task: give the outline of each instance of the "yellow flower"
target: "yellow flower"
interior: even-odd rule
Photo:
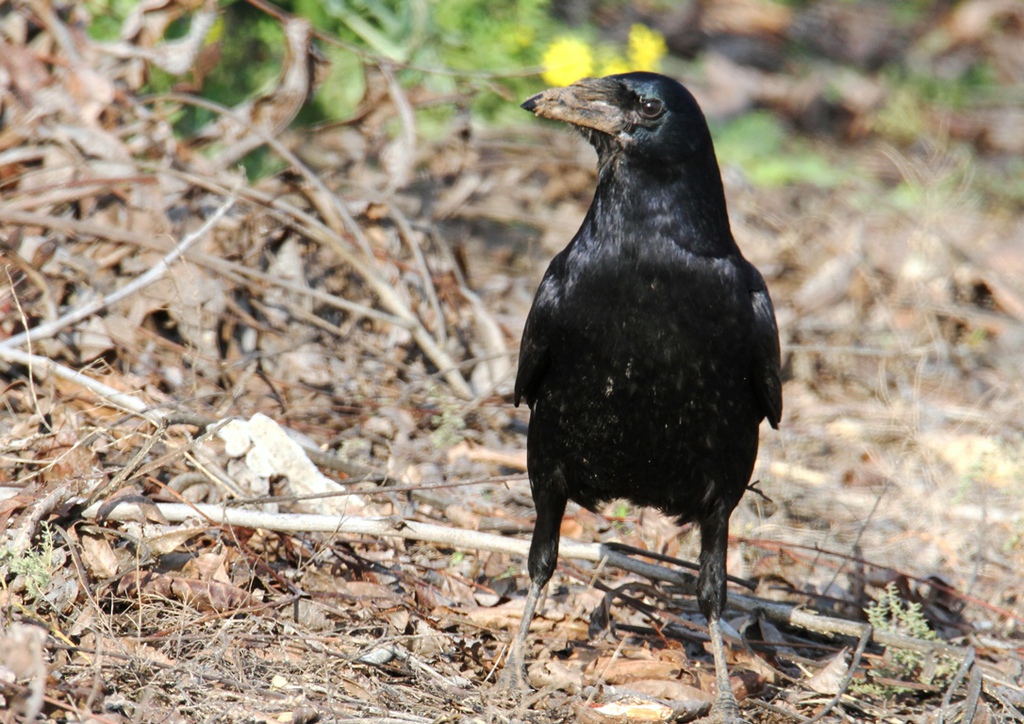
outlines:
[[[545,51],[542,61],[544,68],[542,75],[543,80],[551,85],[560,86],[567,85],[583,77],[587,76],[592,72],[593,64],[591,49],[585,41],[569,37],[564,37],[554,41]]]
[[[667,47],[664,35],[641,24],[633,24],[630,30],[628,40],[629,56],[630,62],[635,70],[650,71],[658,71],[661,59],[667,53]]]
[[[601,67],[600,74],[602,76],[625,73],[629,72],[631,68],[628,61],[622,57],[616,54],[612,54],[604,61]]]

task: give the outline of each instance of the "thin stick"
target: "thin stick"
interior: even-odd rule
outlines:
[[[206,504],[193,505],[157,503],[157,507],[169,522],[178,522],[203,517],[212,523],[293,533],[316,532],[402,538],[434,543],[461,549],[474,549],[525,556],[529,551],[530,541],[476,531],[453,528],[394,517],[384,518],[345,517],[309,514],[287,514],[229,508]],[[940,642],[923,640],[875,629],[868,625],[818,614],[795,605],[781,603],[730,592],[728,600],[731,607],[748,613],[762,615],[772,621],[827,636],[842,635],[860,640],[867,630],[871,640],[882,645],[924,652],[936,652],[956,657],[965,655],[962,648]],[[603,544],[578,542],[561,538],[559,557],[598,563],[606,559],[608,565],[651,579],[673,583],[691,591],[695,591],[695,576],[631,558]],[[138,505],[123,501],[105,515],[109,520],[136,519],[139,513]],[[82,512],[83,517],[94,519],[100,506],[94,504]]]
[[[760,614],[772,621],[822,635],[831,636],[837,635],[860,639],[869,625],[818,614],[813,611],[796,605],[781,603],[737,593],[730,592],[728,596],[728,606],[753,615]],[[927,653],[935,652],[954,657],[961,657],[965,654],[963,648],[937,641],[929,641],[875,629],[871,633],[871,640],[878,644]]]
[[[836,707],[846,693],[865,651],[867,645],[871,638],[873,631],[873,626],[866,625],[854,653],[850,664],[843,679],[837,688],[837,692],[824,708],[811,718],[807,720],[802,724],[814,724],[820,721]]]
[[[426,259],[420,246],[415,237],[415,232],[409,220],[396,208],[391,208],[391,215],[400,235],[404,240],[414,258],[418,271],[423,282],[423,291],[435,316],[435,325],[438,339],[442,344],[446,341],[445,324],[445,319]]]
[[[151,269],[137,277],[125,286],[98,300],[90,302],[70,311],[56,319],[39,325],[0,342],[0,350],[8,350],[19,346],[26,342],[50,338],[65,329],[130,296],[145,287],[157,281],[169,271],[172,264],[209,231],[228,211],[236,202],[237,194],[232,192],[210,217],[197,229],[185,237]]]
[[[82,370],[75,370],[40,355],[30,354],[17,349],[11,349],[0,343],[0,359],[28,366],[37,370],[42,370],[85,387],[112,406],[139,415],[159,426],[165,413],[152,408],[140,399],[85,376]],[[30,339],[36,340],[33,334]]]
[[[400,84],[392,71],[390,63],[384,62],[377,65],[388,84],[388,93],[396,107],[401,123],[402,131],[400,135],[402,148],[395,172],[390,174],[387,186],[387,191],[391,192],[407,183],[416,159],[416,146],[417,140],[416,117]],[[429,278],[425,283],[430,284]]]
[[[377,270],[371,246],[361,228],[352,216],[343,200],[330,192],[322,180],[304,164],[282,143],[225,106],[192,96],[170,93],[157,96],[152,100],[167,100],[196,106],[220,113],[249,129],[292,166],[319,193],[310,195],[310,199],[317,207],[325,219],[340,218],[343,228],[337,228],[337,224],[324,223],[307,215],[307,227],[294,225],[309,237],[329,247],[364,280],[386,310],[410,324],[410,333],[425,355],[433,361],[455,393],[466,400],[474,397],[472,390],[455,363],[439,341],[432,336],[423,323],[405,303],[391,285]],[[360,258],[342,239],[343,230],[350,235],[362,252],[364,258]]]
[[[945,716],[950,707],[954,692],[962,683],[968,672],[972,671],[974,667],[975,654],[975,650],[973,646],[968,646],[963,659],[956,673],[948,686],[944,695],[942,703],[936,718],[936,724],[945,724]],[[972,721],[972,719],[965,719],[963,721]]]
[[[203,504],[190,505],[166,503],[156,503],[158,508],[169,522],[178,522],[202,516],[213,523],[294,533],[311,532],[364,535],[378,537],[397,537],[441,544],[457,548],[485,550],[526,556],[531,541],[475,531],[453,528],[392,517],[382,518],[343,517],[328,515],[281,513],[271,513]],[[561,555],[568,558],[598,562],[606,558],[611,565],[652,579],[669,581],[692,589],[695,578],[688,574],[630,558],[601,544],[582,543],[563,539],[560,547]],[[113,520],[129,518],[137,512],[135,504],[126,501],[107,513],[107,518]],[[95,518],[99,505],[92,505],[82,512],[83,517]]]
[[[977,708],[979,703],[983,685],[983,678],[980,667],[974,666],[971,669],[971,675],[968,684],[968,689],[965,700],[963,718],[963,722],[973,722]]]

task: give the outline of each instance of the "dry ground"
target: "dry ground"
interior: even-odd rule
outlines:
[[[90,721],[594,722],[685,719],[705,706],[711,683],[700,616],[685,589],[593,562],[564,557],[536,626],[530,676],[539,693],[516,706],[489,697],[492,674],[519,616],[532,507],[523,470],[526,414],[508,399],[518,335],[545,262],[576,230],[593,188],[592,153],[565,130],[536,124],[417,142],[412,127],[392,138],[384,124],[415,102],[374,70],[362,114],[350,124],[313,133],[281,132],[305,96],[287,89],[310,85],[301,61],[285,67],[279,90],[197,139],[175,140],[167,118],[190,98],[142,99],[133,84],[150,57],[106,53],[52,17],[32,33],[7,15],[3,43],[7,124],[0,134],[0,492],[0,699],[3,719]],[[733,517],[729,572],[753,583],[753,599],[733,595],[734,681],[752,721],[805,721],[831,702],[824,721],[992,721],[1022,719],[1024,436],[1024,226],[1017,207],[978,194],[986,162],[934,138],[907,150],[869,139],[846,149],[823,141],[818,151],[854,172],[835,188],[756,188],[737,167],[724,169],[736,237],[769,281],[782,329],[786,373],[784,425],[763,435],[758,494],[748,494]],[[693,532],[650,512],[615,504],[596,514],[571,507],[562,530],[566,540],[622,544],[690,561],[695,553]],[[270,137],[288,172],[249,183],[232,170],[236,159]],[[848,668],[868,606],[884,597],[889,607]],[[288,28],[297,54],[303,54],[309,30],[296,23]],[[385,535],[356,531],[369,519],[380,519]],[[74,48],[82,64],[61,63]]]

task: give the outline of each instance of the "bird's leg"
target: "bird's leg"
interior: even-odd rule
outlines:
[[[525,652],[530,626],[541,594],[556,567],[561,521],[566,505],[566,498],[554,491],[554,485],[539,485],[534,483],[532,487],[537,516],[529,554],[528,565],[531,581],[518,631],[511,645],[498,685],[500,689],[517,692],[525,691],[527,687],[524,675]]]
[[[720,621],[717,617],[709,618],[708,624],[715,669],[718,693],[710,715],[707,720],[716,724],[745,724],[745,720],[741,717],[737,701],[732,691],[727,665],[725,649],[720,626]]]
[[[715,668],[718,693],[707,721],[716,724],[744,724],[735,696],[732,692],[720,622],[726,599],[726,559],[728,540],[728,520],[731,510],[723,503],[718,510],[701,522],[701,550],[699,558],[698,603],[707,619]]]
[[[540,595],[544,588],[544,584],[538,585],[536,581],[532,581],[525,601],[523,613],[516,636],[512,642],[501,674],[498,680],[499,688],[514,692],[525,691],[528,687],[524,676],[525,660],[525,651],[530,627]]]

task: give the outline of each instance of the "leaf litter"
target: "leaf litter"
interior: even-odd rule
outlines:
[[[153,66],[178,74],[194,68],[212,13],[198,9],[182,43],[162,44],[160,24],[189,9],[175,2],[165,16],[142,5],[117,43],[91,41],[46,4],[15,3],[20,11],[0,16],[5,127],[0,135],[0,387],[0,576],[0,696],[7,713],[28,719],[129,721],[669,721],[705,712],[713,690],[700,620],[684,579],[658,580],[566,555],[536,623],[530,680],[540,691],[518,707],[487,697],[494,670],[519,617],[532,509],[524,473],[525,416],[508,399],[518,335],[545,259],[570,237],[586,209],[593,180],[589,152],[559,129],[488,130],[425,143],[407,129],[392,142],[379,133],[383,117],[407,118],[412,102],[386,69],[367,64],[366,111],[339,129],[295,130],[287,126],[314,89],[308,24],[284,20],[288,49],[276,88],[252,103],[216,111],[217,122],[188,138],[175,137],[172,118],[183,106],[209,103],[187,92],[145,98],[142,83]],[[906,152],[868,140],[852,153],[862,175],[839,186],[754,188],[725,168],[735,232],[748,255],[765,271],[779,310],[787,369],[785,427],[764,437],[757,488],[734,514],[729,570],[757,587],[731,595],[733,686],[756,721],[872,719],[983,721],[1022,716],[1020,484],[1024,479],[1022,229],[1018,212],[971,203],[957,151],[938,142]],[[597,513],[572,508],[563,525],[564,538],[692,561],[696,545],[688,531],[655,513],[613,503]],[[905,600],[928,636],[864,629],[865,608],[886,596]],[[249,183],[236,172],[236,162],[257,147],[270,147],[289,170]],[[303,528],[314,517],[377,521],[400,537]],[[917,190],[913,208],[885,201],[886,182],[896,176]],[[264,514],[261,526],[224,522],[208,505]],[[749,92],[764,86],[719,63],[706,72]],[[459,530],[487,536],[491,549],[459,545]],[[416,538],[416,524],[433,524],[453,537]],[[783,109],[794,89],[774,84],[770,101]],[[191,506],[189,516],[171,517],[173,503]],[[955,11],[996,12],[977,1]],[[318,160],[309,147],[341,149]]]

